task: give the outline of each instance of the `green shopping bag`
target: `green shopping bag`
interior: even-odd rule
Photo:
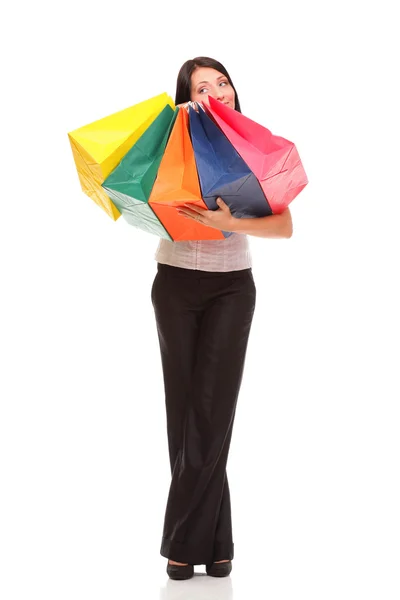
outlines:
[[[113,202],[128,223],[162,238],[173,240],[152,209],[148,202],[166,146],[171,131],[179,111],[179,107],[175,111],[167,104],[163,110],[127,153],[118,165],[105,180],[102,185]]]

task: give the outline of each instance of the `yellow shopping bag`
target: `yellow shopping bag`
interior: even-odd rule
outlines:
[[[170,105],[174,111],[175,106],[171,97],[166,92],[82,127],[73,131],[68,134],[82,190],[100,206],[113,220],[117,220],[121,214],[109,197],[101,185],[107,177],[120,162],[125,155],[166,106]]]

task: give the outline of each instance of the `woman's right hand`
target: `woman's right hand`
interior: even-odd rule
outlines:
[[[195,102],[189,101],[189,102],[178,104],[175,106],[178,108],[185,108],[189,113],[189,106],[190,106],[195,110],[198,112],[198,104]]]

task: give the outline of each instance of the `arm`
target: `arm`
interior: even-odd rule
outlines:
[[[289,208],[287,208],[280,214],[263,217],[251,218],[245,218],[237,219],[233,217],[232,226],[229,230],[240,234],[245,234],[267,238],[290,238],[293,232],[293,228],[291,214]]]
[[[231,213],[229,206],[218,196],[216,202],[220,210],[206,210],[194,204],[187,204],[177,207],[177,213],[187,218],[194,219],[205,225],[216,228],[220,230],[252,235],[260,237],[277,238],[290,238],[292,235],[292,222],[290,210],[287,208],[280,214],[263,217],[236,219]]]

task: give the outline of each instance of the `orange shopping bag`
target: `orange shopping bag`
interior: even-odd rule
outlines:
[[[202,224],[187,218],[177,212],[177,207],[187,204],[194,204],[206,210],[207,206],[202,199],[193,148],[188,129],[188,114],[185,108],[180,108],[164,154],[158,170],[158,174],[148,201],[149,204],[170,235],[173,241],[226,239],[222,231]]]

